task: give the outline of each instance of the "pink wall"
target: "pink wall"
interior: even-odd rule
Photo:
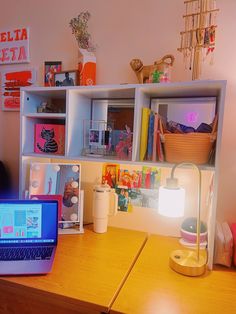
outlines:
[[[173,81],[191,80],[191,73],[184,69],[182,55],[176,50],[180,43],[179,33],[183,28],[184,0],[149,0],[145,1],[129,0],[69,0],[65,1],[45,0],[8,0],[7,2],[0,0],[1,5],[0,16],[0,29],[24,26],[30,26],[30,47],[31,63],[26,67],[35,67],[38,71],[38,84],[43,85],[43,63],[47,60],[62,60],[64,69],[74,69],[77,61],[77,44],[68,25],[71,18],[77,16],[82,10],[89,10],[92,16],[89,22],[89,29],[97,46],[97,84],[136,83],[136,78],[129,65],[131,58],[138,57],[148,64],[168,53],[174,54],[176,59],[173,72]],[[218,212],[223,213],[225,219],[233,220],[236,203],[235,193],[236,157],[236,146],[235,142],[236,126],[235,120],[236,114],[236,92],[234,87],[236,82],[234,53],[236,44],[234,39],[236,26],[235,14],[236,10],[236,0],[218,0],[217,4],[220,9],[217,20],[218,24],[217,33],[217,45],[214,57],[214,65],[210,66],[205,62],[201,79],[227,79],[228,83],[226,100],[220,175],[219,207]],[[0,123],[1,127],[0,138],[0,159],[6,162],[10,169],[17,189],[18,183],[19,126],[19,112],[4,112],[0,111]]]

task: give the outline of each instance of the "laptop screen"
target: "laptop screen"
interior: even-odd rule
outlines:
[[[10,201],[6,201],[0,200],[0,246],[10,245],[31,245],[38,244],[53,245],[57,243],[58,221],[58,205],[57,201],[38,201],[34,200]]]

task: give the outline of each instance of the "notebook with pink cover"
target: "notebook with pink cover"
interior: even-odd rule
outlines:
[[[43,200],[56,200],[58,203],[58,221],[60,221],[62,220],[61,216],[62,218],[62,195],[56,194],[48,195],[44,194],[46,195],[40,194],[32,194],[30,197],[30,199]]]
[[[236,223],[232,223],[231,226],[231,230],[233,238],[233,263],[235,267],[236,265]]]

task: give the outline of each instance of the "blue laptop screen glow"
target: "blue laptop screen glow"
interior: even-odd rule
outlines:
[[[0,244],[31,244],[38,243],[53,244],[57,242],[57,202],[10,202],[0,203]]]

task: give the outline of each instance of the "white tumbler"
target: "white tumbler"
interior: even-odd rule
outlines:
[[[109,215],[114,215],[117,213],[118,199],[117,195],[113,189],[111,189],[109,185],[98,185],[94,187],[93,194],[93,228],[94,232],[99,233],[103,233],[107,232],[108,218]]]

